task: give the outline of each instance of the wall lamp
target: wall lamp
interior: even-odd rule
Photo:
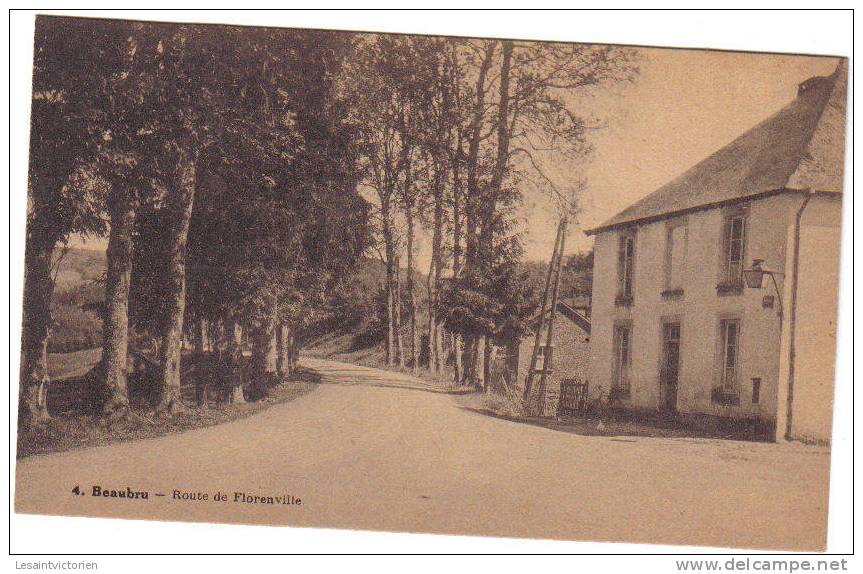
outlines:
[[[753,259],[751,267],[742,271],[744,280],[747,287],[758,289],[762,288],[764,275],[768,275],[771,277],[776,293],[779,304],[780,314],[782,309],[782,303],[781,294],[775,276],[782,275],[782,273],[763,267],[764,259]]]

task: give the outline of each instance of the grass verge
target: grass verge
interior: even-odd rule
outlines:
[[[549,415],[542,417],[526,415],[520,400],[493,394],[477,393],[457,398],[459,403],[464,409],[495,418],[546,428],[552,430],[585,436],[716,439],[757,442],[769,441],[769,435],[751,421],[720,420],[700,421],[689,421],[636,412],[619,411],[603,414],[595,413],[561,416]]]
[[[316,388],[319,378],[314,372],[300,367],[294,371],[290,378],[270,388],[267,397],[259,401],[235,404],[211,404],[205,407],[187,406],[185,410],[172,416],[156,415],[145,411],[133,410],[127,416],[112,422],[90,416],[56,416],[26,432],[18,434],[17,458],[21,459],[33,455],[54,453],[121,442],[151,438],[222,424],[257,414],[277,404],[287,403],[307,394]]]

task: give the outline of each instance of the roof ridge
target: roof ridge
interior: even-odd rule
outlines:
[[[561,313],[568,319],[584,331],[589,334],[591,329],[591,322],[589,317],[587,317],[571,306],[559,299],[557,303],[556,311]],[[542,312],[538,311],[527,321],[528,325],[532,324],[538,320],[542,314]],[[550,309],[546,309],[546,313],[549,313]]]
[[[813,76],[798,85],[798,95],[778,110],[650,193],[630,205],[600,225],[585,231],[589,235],[607,229],[713,204],[739,200],[772,191],[786,189],[791,178],[800,171],[828,105],[832,100],[845,59],[841,58],[837,67],[829,76]],[[826,134],[826,145],[830,143],[830,134]],[[830,155],[822,151],[821,155],[831,159]]]
[[[792,181],[798,182],[803,185],[805,176],[798,174],[805,162],[809,160],[811,155],[810,149],[819,130],[822,125],[822,119],[829,108],[835,92],[841,87],[837,82],[842,76],[843,71],[845,75],[844,87],[844,93],[840,94],[840,97],[847,98],[847,58],[839,58],[839,62],[833,72],[828,76],[823,76],[831,81],[830,89],[825,91],[824,101],[818,114],[817,119],[807,141],[803,154],[797,160],[797,164],[794,170],[790,174],[786,183],[786,187],[794,189]],[[844,129],[843,131],[842,152],[844,156]]]

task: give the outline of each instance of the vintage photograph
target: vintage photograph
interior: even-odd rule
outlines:
[[[849,62],[845,54],[809,55],[108,19],[38,15],[34,26],[24,267],[23,300],[14,507],[16,513],[789,551],[826,550]]]

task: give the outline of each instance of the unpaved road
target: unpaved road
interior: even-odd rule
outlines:
[[[465,409],[451,396],[419,389],[426,385],[410,377],[329,361],[304,358],[302,363],[323,373],[323,384],[313,393],[253,416],[223,425],[158,438],[25,459],[17,463],[15,505],[17,512],[196,521],[213,521],[525,537],[808,550],[825,547],[829,451],[813,447],[683,439],[585,437],[487,417]],[[300,497],[301,505],[233,502],[235,491],[252,495]],[[149,492],[148,500],[92,497],[92,486]],[[209,495],[206,501],[174,500],[174,490]],[[215,492],[227,493],[228,501],[212,501]],[[86,495],[70,494],[77,484]]]

